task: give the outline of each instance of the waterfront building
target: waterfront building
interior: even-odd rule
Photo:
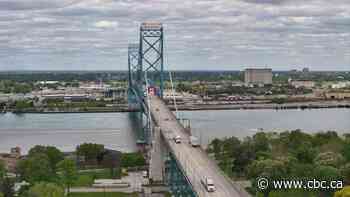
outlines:
[[[247,85],[251,84],[258,85],[268,85],[272,84],[272,79],[273,75],[272,73],[272,69],[268,68],[261,69],[257,69],[253,68],[255,69],[246,69],[245,72],[244,78]]]
[[[306,80],[291,80],[290,83],[290,85],[296,88],[302,88],[300,87],[311,89],[315,87],[315,83],[314,81]]]
[[[16,148],[11,148],[11,152],[9,153],[0,153],[0,161],[4,162],[5,168],[10,172],[14,172],[16,171],[16,167],[18,162],[21,158],[21,149],[18,147],[14,147]]]
[[[334,99],[341,100],[350,99],[350,91],[339,91],[337,92],[333,91],[329,91],[331,92],[326,92],[325,94],[325,98],[328,99]]]

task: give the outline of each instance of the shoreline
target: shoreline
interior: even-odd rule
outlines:
[[[198,111],[221,110],[263,110],[270,109],[275,110],[279,110],[302,109],[300,110],[309,109],[320,109],[343,108],[350,108],[350,101],[321,101],[316,102],[300,102],[280,104],[268,103],[262,103],[230,104],[203,104],[181,105],[177,106],[178,110],[185,111]],[[118,108],[112,107],[90,108],[92,109],[87,108],[81,109],[77,108],[73,109],[57,109],[53,110],[42,108],[35,108],[27,109],[19,111],[13,110],[9,110],[0,113],[6,113],[6,112],[22,114],[23,113],[36,113],[43,114],[66,113],[114,113],[139,112],[135,109],[131,109],[126,106],[122,106]],[[175,108],[172,104],[167,106],[173,111],[175,111]]]

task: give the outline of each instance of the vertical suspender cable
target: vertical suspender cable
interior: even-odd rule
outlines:
[[[148,91],[149,87],[147,75],[147,71],[145,71],[145,75],[146,89],[147,102],[148,106],[147,105],[148,109],[148,117],[147,119],[150,131],[151,138],[153,141],[153,132],[152,128],[151,111],[150,113],[151,106],[149,93]]]
[[[178,116],[178,111],[176,102],[175,91],[173,82],[172,77],[171,71],[169,71],[169,76],[171,84],[172,90],[172,94],[175,110],[175,111],[176,118],[180,118]]]

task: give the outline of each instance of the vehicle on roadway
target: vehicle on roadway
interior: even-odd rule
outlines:
[[[199,139],[198,138],[194,136],[190,136],[190,140],[189,143],[193,146],[191,147],[196,147],[200,146]]]
[[[142,172],[143,179],[144,178],[148,178],[148,170],[147,172],[146,170]]]
[[[181,142],[181,136],[176,136],[175,135],[174,140],[176,144],[180,144]]]
[[[216,189],[214,183],[214,182],[211,178],[207,177],[203,177],[203,180],[202,178],[201,182],[205,188],[208,192],[214,192]]]

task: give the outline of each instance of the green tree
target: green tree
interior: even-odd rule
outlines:
[[[187,92],[191,90],[191,86],[185,84],[181,82],[180,83],[176,85],[176,91],[179,92]]]
[[[143,153],[123,153],[121,159],[121,166],[124,167],[137,167],[144,166],[146,163],[145,159],[142,154]]]
[[[340,140],[340,138],[339,138],[337,133],[333,131],[329,131],[325,132],[321,132],[316,134],[315,135],[313,139],[313,141],[314,145],[319,146],[329,143],[331,141],[336,140]]]
[[[281,139],[284,144],[285,142],[285,144],[289,150],[294,150],[298,148],[300,146],[305,143],[312,143],[312,139],[313,139],[311,135],[301,132],[301,130],[294,130],[294,131],[283,133],[281,133]]]
[[[85,159],[86,160],[96,160],[98,156],[102,154],[104,150],[104,145],[91,143],[86,143],[79,145],[76,149],[76,151],[79,156],[83,156]]]
[[[341,167],[340,171],[342,176],[345,183],[345,184],[349,185],[350,183],[350,163],[349,163],[345,164],[345,165]]]
[[[248,137],[244,139],[244,140],[241,144],[240,150],[239,153],[235,159],[234,164],[234,168],[235,168],[237,172],[243,172],[245,171],[247,166],[254,160],[257,158],[256,150],[255,145],[252,138]]]
[[[253,137],[253,141],[255,146],[256,152],[264,152],[269,150],[269,140],[266,134],[267,133],[261,132],[256,133]]]
[[[33,107],[33,102],[29,101],[16,101],[15,104],[15,109],[19,111],[24,110],[24,109]]]
[[[8,177],[5,177],[2,181],[0,185],[0,191],[3,193],[4,197],[14,197],[14,193],[15,194],[13,187],[14,189],[14,180]]]
[[[334,167],[330,166],[317,166],[314,171],[315,177],[318,180],[329,180],[327,181],[341,180],[342,177],[341,176],[340,170]],[[331,196],[334,191],[331,189],[320,190],[320,196]]]
[[[29,197],[64,197],[64,190],[60,187],[57,185],[53,183],[47,183],[41,182],[43,183],[38,183],[29,189],[28,194]]]
[[[345,186],[342,190],[338,191],[334,194],[334,197],[350,197],[350,186],[346,187]]]
[[[314,159],[315,159],[316,151],[312,146],[311,143],[306,142],[302,144],[301,144],[293,150],[291,150],[292,153],[297,160],[301,163],[313,163]]]
[[[217,139],[215,139],[210,143],[209,147],[208,152],[213,152],[216,159],[218,159],[221,153],[221,145],[222,141],[221,140],[216,138]]]
[[[0,184],[4,178],[6,174],[6,170],[4,162],[0,160]]]
[[[258,177],[264,178],[268,180],[279,180],[287,176],[288,174],[286,162],[283,160],[278,160],[267,159],[263,160],[257,160],[252,163],[248,168],[248,177],[254,181],[251,182],[255,183]],[[268,188],[262,191],[264,195],[264,197],[268,197],[273,188]]]
[[[4,197],[3,193],[0,192],[0,197]]]
[[[47,156],[50,166],[50,167],[54,173],[55,172],[57,164],[62,160],[64,159],[64,155],[60,150],[55,147],[51,146],[46,146],[36,145],[36,146],[30,149],[29,152],[28,156],[31,157],[36,156],[34,155],[42,154]]]
[[[32,184],[36,182],[48,182],[54,179],[55,175],[50,166],[50,163],[47,156],[43,154],[37,154],[33,156],[32,156],[25,160],[21,160],[18,165],[18,171],[22,178]]]
[[[332,166],[337,168],[338,167],[343,164],[345,160],[341,154],[329,151],[327,152],[321,153],[315,158],[315,162],[319,165],[328,166]]]
[[[60,172],[60,177],[64,185],[66,186],[68,194],[70,192],[70,188],[74,182],[78,177],[78,173],[75,162],[73,160],[69,159],[64,159],[57,164],[57,167]]]
[[[342,152],[342,154],[346,160],[346,161],[350,162],[350,138],[349,136],[348,142],[344,144],[343,148],[341,152]]]

